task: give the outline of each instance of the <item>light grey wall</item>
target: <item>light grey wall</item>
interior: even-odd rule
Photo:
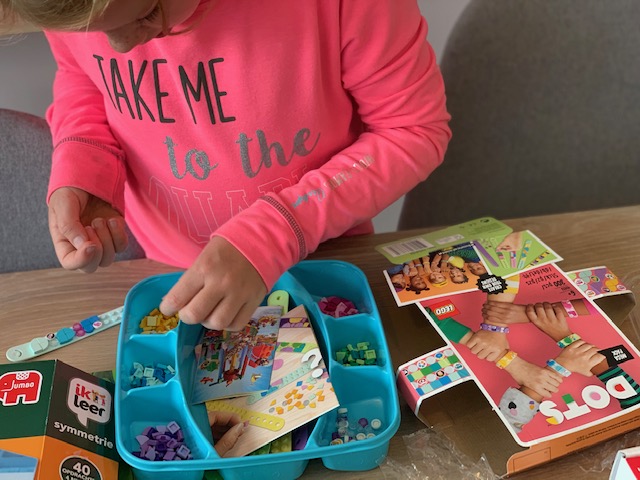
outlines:
[[[32,33],[30,34],[0,38],[0,107],[23,111],[42,116],[52,99],[52,84],[56,67],[43,33]]]
[[[43,34],[33,33],[26,35],[0,39],[0,107],[24,111],[42,116],[52,99],[51,89],[55,70],[55,63],[51,55]],[[428,38],[436,53],[439,59],[452,26],[461,12],[471,0],[418,0],[421,11],[429,23],[429,31]],[[395,231],[397,224],[403,199],[401,199],[389,207],[373,220],[377,232]]]
[[[452,27],[462,11],[471,0],[418,0],[421,12],[426,19],[429,26],[428,39],[434,49],[437,59],[440,59],[445,44]],[[395,231],[404,199],[402,198],[390,206],[373,219],[376,232]]]

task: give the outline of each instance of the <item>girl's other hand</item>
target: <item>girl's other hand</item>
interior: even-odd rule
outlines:
[[[163,299],[159,307],[163,314],[170,316],[178,312],[181,320],[188,324],[202,323],[207,328],[217,330],[239,330],[245,326],[256,309],[265,297],[267,290],[261,276],[252,264],[228,241],[220,237],[213,237],[195,261]]]
[[[105,201],[81,189],[70,187],[63,187],[54,191],[49,200],[48,213],[49,229],[57,256],[63,268],[70,270],[80,270],[88,273],[93,272],[99,267],[105,267],[112,264],[116,254],[125,250],[128,243],[124,220],[120,213]]]
[[[243,434],[248,422],[243,422],[238,414],[226,411],[210,411],[208,414],[209,423],[211,427],[212,434],[214,441],[214,447],[218,454],[223,457],[234,447],[239,437]]]

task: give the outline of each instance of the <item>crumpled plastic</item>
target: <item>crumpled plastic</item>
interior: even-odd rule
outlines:
[[[410,465],[402,464],[388,457],[380,467],[385,479],[412,480],[495,480],[499,478],[493,471],[484,457],[474,461],[458,450],[452,441],[444,435],[427,428],[402,437],[409,455]]]
[[[352,315],[359,313],[354,303],[347,299],[336,296],[328,296],[320,299],[318,303],[320,309],[324,314],[332,316],[336,318]]]
[[[484,456],[475,461],[458,450],[455,445],[447,436],[428,428],[402,437],[408,452],[410,464],[404,464],[387,457],[380,467],[386,480],[496,480],[501,478],[494,473]],[[602,480],[611,470],[618,451],[640,445],[640,430],[634,430],[612,440],[595,445],[585,450],[568,455],[554,461],[556,467],[567,461],[577,468],[575,478],[582,480]],[[522,476],[527,477],[526,472]]]

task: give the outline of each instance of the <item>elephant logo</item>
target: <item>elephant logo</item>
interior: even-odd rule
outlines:
[[[0,401],[5,407],[18,405],[21,401],[24,404],[34,404],[39,401],[42,383],[42,375],[39,371],[31,370],[26,371],[10,372],[0,375]]]

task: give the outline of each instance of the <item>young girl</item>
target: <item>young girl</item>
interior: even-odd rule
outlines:
[[[240,329],[281,274],[329,238],[372,232],[371,218],[423,180],[440,164],[450,137],[443,84],[432,50],[425,40],[428,31],[415,0],[252,0],[0,0],[0,9],[44,30],[58,64],[53,103],[47,113],[55,144],[48,196],[50,231],[62,267],[90,272],[113,263],[114,255],[127,247],[124,219],[150,259],[188,269],[159,306],[168,315],[178,311],[183,322],[201,322],[213,329]]]

